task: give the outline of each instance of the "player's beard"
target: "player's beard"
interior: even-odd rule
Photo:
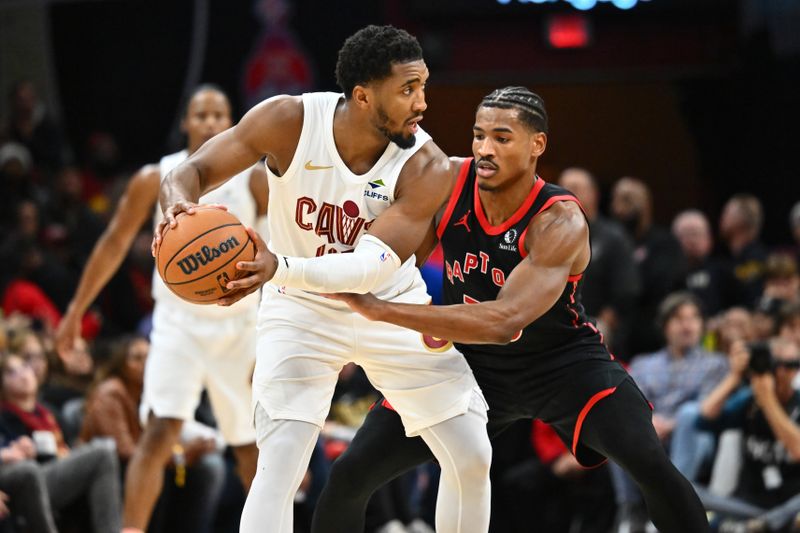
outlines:
[[[381,133],[388,139],[402,149],[408,149],[414,146],[417,138],[413,134],[407,137],[402,132],[393,132],[388,129],[389,117],[381,107],[377,108],[378,122],[376,126]]]

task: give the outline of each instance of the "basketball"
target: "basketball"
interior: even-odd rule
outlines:
[[[255,246],[242,224],[233,214],[219,208],[201,207],[192,216],[181,212],[177,217],[177,226],[165,231],[156,257],[157,271],[167,287],[184,300],[199,304],[212,304],[231,291],[225,285],[231,280],[248,275],[236,269],[237,261],[252,261],[255,256]]]

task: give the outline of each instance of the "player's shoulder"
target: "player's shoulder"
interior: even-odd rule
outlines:
[[[583,241],[588,235],[588,224],[580,206],[575,202],[565,198],[557,200],[535,215],[530,221],[528,227],[528,235],[537,240],[558,241],[564,244]]]
[[[450,158],[439,148],[433,140],[428,140],[424,145],[420,147],[414,155],[412,155],[404,165],[401,173],[413,177],[418,177],[421,179],[427,179],[439,177],[443,177],[449,175],[451,164]]]
[[[587,226],[586,219],[581,208],[576,202],[569,199],[559,199],[535,216],[531,222],[533,224],[537,224],[541,226],[547,226],[555,224],[567,226],[577,229]]]
[[[463,179],[462,173],[469,171],[469,166],[474,160],[470,157],[450,156],[448,159],[451,188],[453,188],[459,180],[460,175]]]
[[[399,175],[395,195],[396,199],[409,199],[413,202],[421,201],[439,203],[443,202],[447,198],[455,180],[451,162],[447,155],[430,139],[413,154],[404,165]]]
[[[458,171],[463,167],[465,163],[472,162],[473,158],[469,157],[451,156],[448,158],[452,168]]]
[[[263,101],[256,105],[247,112],[240,123],[246,126],[250,125],[262,127],[270,125],[279,125],[284,127],[288,124],[302,124],[304,109],[302,96],[296,95],[277,95]]]
[[[302,130],[304,115],[303,101],[301,96],[279,95],[263,101],[252,108],[235,127],[234,135],[263,154],[272,154],[288,160],[294,151]]]
[[[160,188],[161,177],[162,179],[160,165],[156,163],[143,165],[131,178],[128,187],[151,187]]]
[[[133,209],[134,211],[150,209],[156,202],[159,194],[162,176],[159,164],[146,164],[131,177],[126,187],[124,196],[127,209]]]
[[[294,117],[298,112],[302,114],[303,108],[303,99],[301,95],[287,95],[278,95],[269,98],[256,105],[253,109],[260,108],[264,108],[277,115],[285,115],[288,117]]]

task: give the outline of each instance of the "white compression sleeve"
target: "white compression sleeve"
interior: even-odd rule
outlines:
[[[311,258],[288,257],[277,255],[278,266],[271,282],[280,285],[284,285],[304,290],[326,293],[347,292],[364,294],[383,284],[401,265],[401,261],[389,246],[373,235],[366,234],[362,236],[352,253],[340,254],[332,254]]]

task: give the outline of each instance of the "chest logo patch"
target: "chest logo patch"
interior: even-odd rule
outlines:
[[[326,165],[319,166],[317,165],[313,165],[311,160],[309,160],[305,163],[304,167],[305,169],[310,171],[319,170],[323,170],[332,169],[333,167],[331,164],[330,166]]]
[[[518,250],[516,242],[518,236],[518,232],[515,228],[510,228],[503,236],[503,242],[498,242],[498,248],[505,251],[517,252]]]
[[[468,218],[472,210],[468,210],[467,213],[462,216],[454,225],[454,227],[456,227],[460,225],[462,225],[466,228],[467,232],[471,232],[468,221]]]

